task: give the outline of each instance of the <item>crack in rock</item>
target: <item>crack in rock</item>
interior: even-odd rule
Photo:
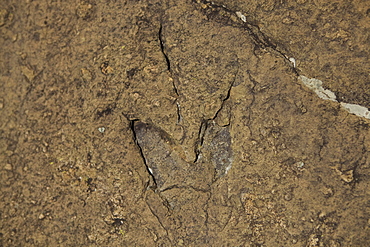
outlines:
[[[150,188],[155,189],[157,188],[157,184],[156,179],[154,175],[152,170],[148,164],[147,159],[145,158],[143,150],[140,144],[139,143],[137,135],[137,131],[135,129],[135,122],[139,120],[130,120],[130,127],[132,131],[134,139],[134,141],[139,149],[140,156],[141,156],[145,166],[151,178],[151,180],[147,187]]]
[[[208,14],[208,16],[216,15],[220,16],[219,10],[222,10],[230,15],[234,15],[240,19],[244,23],[233,23],[229,16],[228,23],[223,23],[226,25],[236,26],[241,27],[246,30],[249,35],[257,46],[263,49],[269,48],[281,55],[282,57],[292,65],[292,69],[294,73],[298,75],[298,71],[296,69],[296,64],[295,59],[286,55],[287,51],[282,51],[276,42],[274,42],[272,38],[262,32],[259,26],[248,21],[245,15],[242,14],[242,12],[229,9],[226,5],[222,4],[217,4],[211,1],[203,0],[198,2],[201,3],[209,7],[204,10],[207,15],[207,11],[214,14]]]
[[[321,80],[313,78],[309,78],[305,76],[299,76],[298,78],[303,84],[316,93],[319,98],[326,100],[330,100],[338,103],[335,93],[329,90],[322,87],[323,83]],[[355,104],[346,103],[344,102],[340,102],[341,107],[346,110],[350,113],[360,117],[364,117],[365,118],[370,119],[370,111],[366,107]]]
[[[158,33],[158,39],[160,44],[160,48],[163,55],[166,61],[167,65],[167,69],[171,74],[171,63],[169,58],[165,50],[165,43],[163,37],[163,27],[161,23],[160,26]],[[181,107],[177,97],[176,99],[177,113],[178,117],[177,122],[177,124],[181,123],[182,119],[181,112]],[[173,89],[178,98],[179,94],[179,93],[174,81],[172,78],[170,78],[172,83]]]
[[[161,51],[166,61],[167,65],[168,72],[169,71],[171,71],[171,64],[169,59],[165,51],[163,37],[162,28],[162,24],[161,24],[159,29],[158,36],[159,41],[160,45]],[[175,90],[176,92],[176,87]]]
[[[231,137],[229,129],[229,126],[222,127],[218,125],[212,120],[204,124],[205,126],[203,131],[201,143],[203,148],[198,150],[198,162],[203,160],[207,162],[211,162],[215,170],[216,179],[226,175],[232,166],[233,160],[233,151],[231,145]]]
[[[226,95],[224,99],[223,99],[220,107],[215,113],[213,118],[202,122],[199,130],[198,137],[195,147],[195,150],[196,158],[194,162],[195,164],[202,156],[201,150],[203,146],[206,130],[207,130],[209,126],[214,126],[216,120],[225,106],[225,102],[229,100],[232,88],[234,86],[237,75],[239,71],[239,67],[235,74],[234,80],[231,82]],[[221,125],[217,123],[218,126],[222,127],[226,127],[230,125],[230,119],[228,119],[226,124],[222,125]],[[216,169],[220,170],[222,166],[220,162],[216,162]],[[231,165],[229,166],[230,165],[226,166],[228,167],[222,175],[226,174],[227,172],[231,167]],[[228,151],[232,151],[231,149]],[[219,173],[219,171],[216,172]]]
[[[317,94],[320,98],[333,101],[338,102],[336,98],[335,93],[329,90],[322,87],[322,81],[314,78],[308,78],[299,74],[296,67],[296,62],[294,58],[288,56],[282,51],[278,47],[278,45],[273,42],[272,39],[263,33],[258,26],[251,23],[247,20],[246,16],[239,11],[234,11],[226,7],[226,5],[215,4],[213,1],[203,0],[199,2],[211,7],[208,9],[221,9],[227,13],[236,15],[243,23],[242,25],[248,33],[255,43],[258,46],[262,48],[270,48],[276,52],[283,56],[283,58],[289,62],[293,71],[303,83]],[[341,107],[346,110],[350,113],[360,117],[370,119],[370,112],[368,108],[355,104],[340,102]],[[214,12],[217,10],[210,10]]]

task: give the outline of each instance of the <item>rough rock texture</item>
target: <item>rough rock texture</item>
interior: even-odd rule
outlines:
[[[0,245],[5,246],[306,246],[366,246],[370,241],[369,185],[370,181],[370,120],[350,114],[341,107],[341,101],[369,107],[369,9],[365,1],[213,1],[105,1],[16,1],[6,0],[0,10],[0,74]],[[338,102],[321,99],[299,80],[299,75],[323,81],[322,86],[335,92]]]

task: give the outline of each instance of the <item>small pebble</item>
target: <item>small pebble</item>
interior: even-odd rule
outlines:
[[[39,220],[41,220],[45,218],[45,215],[41,213],[38,217]]]
[[[287,193],[284,197],[285,200],[288,201],[292,200],[293,197],[291,193]]]
[[[348,170],[350,171],[343,172],[340,176],[342,180],[348,183],[352,182],[354,178],[354,175],[353,170]]]
[[[10,165],[9,163],[5,165],[4,168],[5,170],[9,170],[9,171],[13,169],[11,163]]]

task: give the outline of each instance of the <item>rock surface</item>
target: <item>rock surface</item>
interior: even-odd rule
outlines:
[[[370,120],[347,112],[341,104],[359,104],[362,111],[370,107],[369,66],[369,8],[365,1],[227,1],[105,1],[29,1],[25,2],[8,0],[0,8],[0,43],[5,49],[0,49],[0,127],[0,246],[366,246],[370,241],[370,214],[368,203],[370,196]],[[303,77],[320,81],[321,91],[336,94],[335,100],[324,100],[301,82]]]

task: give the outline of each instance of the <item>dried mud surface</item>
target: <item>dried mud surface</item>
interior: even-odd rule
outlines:
[[[367,1],[318,1],[314,0],[282,1],[174,1],[170,0],[140,1],[15,1],[5,0],[0,8],[0,114],[0,246],[338,246],[370,246],[370,120],[350,114],[337,102],[320,99],[297,78],[301,75],[322,80],[325,87],[336,93],[339,101],[370,107],[370,30],[370,9]],[[245,22],[239,18],[235,12],[245,15]],[[295,58],[295,66],[288,58]]]

